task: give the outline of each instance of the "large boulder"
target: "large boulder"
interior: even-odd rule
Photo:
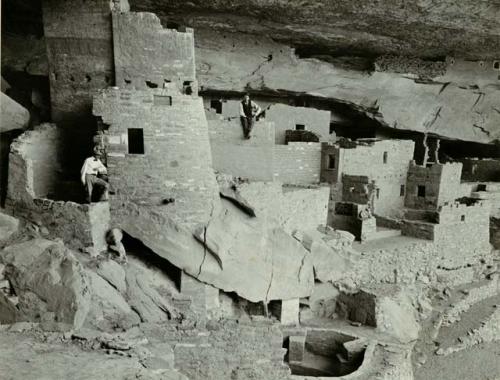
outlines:
[[[250,217],[228,201],[223,201],[222,211],[210,221],[207,227],[200,228],[195,234],[195,238],[192,233],[164,215],[138,209],[133,218],[134,222],[123,224],[122,229],[135,238],[139,239],[154,252],[187,273],[201,281],[228,292],[235,292],[241,297],[253,302],[306,297],[310,295],[314,281],[312,263],[308,253],[299,242],[294,239],[281,228],[274,225],[270,226],[258,217]]]
[[[296,231],[293,235],[296,239],[300,241],[306,250],[310,252],[314,268],[315,279],[321,282],[336,282],[347,278],[349,273],[354,269],[354,261],[356,254],[351,247],[354,237],[350,234],[344,231],[336,231],[327,227],[322,227],[318,230]]]
[[[19,225],[19,220],[9,215],[0,212],[0,243],[3,243],[13,235],[14,233],[18,231]]]
[[[12,302],[0,291],[0,324],[10,324],[14,323],[20,319],[18,310]]]
[[[89,310],[90,300],[89,281],[84,269],[71,251],[64,247],[63,243],[50,241],[43,239],[37,239],[9,246],[0,253],[0,259],[5,265],[5,276],[10,282],[19,300],[17,307],[21,318],[33,321],[55,322],[68,328],[78,328],[82,326]]]
[[[1,107],[0,118],[0,132],[5,132],[16,129],[23,129],[27,127],[30,119],[29,111],[8,96],[1,92],[0,95],[0,103]]]
[[[127,329],[135,325],[139,324],[140,320],[139,316],[134,312],[121,293],[116,289],[107,281],[96,273],[88,269],[88,274],[90,278],[92,296],[90,309],[84,326],[106,331],[117,329]]]
[[[204,243],[205,247],[213,256],[217,257],[218,267],[203,262],[199,269],[199,279],[227,292],[235,291],[242,297],[253,302],[306,297],[311,294],[314,281],[312,266],[312,262],[307,251],[294,239],[281,228],[267,225],[262,219],[246,217],[230,204],[226,204],[226,208],[203,229],[197,233],[197,238]]]

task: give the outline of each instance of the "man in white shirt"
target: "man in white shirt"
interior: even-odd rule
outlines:
[[[261,112],[261,108],[254,102],[250,98],[249,94],[245,94],[244,98],[240,103],[240,118],[243,129],[245,139],[250,139],[250,133],[253,127],[253,118]]]
[[[93,156],[86,159],[82,167],[81,172],[81,183],[85,186],[87,193],[87,201],[91,204],[93,190],[95,186],[101,187],[102,193],[106,196],[104,200],[106,200],[107,196],[107,191],[109,186],[107,182],[102,179],[98,177],[98,175],[107,174],[107,169],[100,160],[101,154],[99,150],[95,147]]]

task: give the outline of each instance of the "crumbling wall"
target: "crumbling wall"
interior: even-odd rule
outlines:
[[[410,166],[406,183],[406,189],[405,206],[409,208],[426,209],[435,209],[439,206],[447,202],[451,202],[458,198],[470,194],[464,194],[468,189],[460,185],[462,163],[433,164],[429,167],[420,166],[412,162]]]
[[[23,134],[12,143],[9,159],[9,178],[6,205],[14,215],[28,218],[46,231],[43,235],[54,238],[59,237],[72,248],[81,248],[89,246],[93,246],[95,250],[100,251],[106,248],[105,236],[110,218],[108,203],[97,203],[89,205],[83,205],[72,202],[55,201],[47,198],[52,195],[58,185],[58,172],[59,166],[57,158],[59,142],[59,131],[55,125],[46,124]]]
[[[494,159],[465,158],[459,160],[463,165],[461,180],[466,181],[483,181],[487,182],[492,181],[500,181],[500,160]]]
[[[17,165],[12,166],[14,171],[9,176],[14,180],[9,192],[13,197],[19,197],[18,192],[28,191],[30,197],[39,197],[43,198],[52,196],[57,190],[59,180],[58,175],[61,170],[60,160],[61,148],[61,133],[54,124],[43,124],[21,135],[12,145],[12,151],[16,152],[30,160],[26,164],[29,168],[27,171],[23,170]],[[30,178],[23,176],[29,172]],[[21,163],[13,157],[18,164]]]
[[[442,206],[439,211],[439,224],[435,225],[434,232],[434,241],[441,258],[444,261],[443,266],[449,268],[462,267],[464,262],[479,262],[479,260],[490,253],[491,249],[489,242],[489,207],[480,203],[469,206],[455,203]]]
[[[188,376],[191,380],[214,379],[251,379],[289,379],[290,369],[283,362],[286,351],[283,347],[283,335],[278,325],[265,322],[256,322],[238,323],[234,321],[229,321],[221,325],[213,324],[214,328],[204,331],[197,329],[185,329],[181,331],[172,326],[168,326],[162,333],[168,343],[174,347],[175,367]],[[230,342],[244,342],[244,344],[234,344]]]
[[[329,137],[330,113],[329,111],[318,110],[311,108],[290,106],[282,104],[276,104],[269,107],[265,112],[265,120],[267,121],[274,122],[276,131],[275,140],[276,144],[285,144],[285,130],[296,130],[298,125],[303,127],[306,130],[315,133],[320,136],[320,141],[327,141]]]
[[[433,241],[435,249],[442,266],[449,268],[455,268],[463,266],[463,262],[472,263],[476,263],[483,257],[489,253],[491,249],[489,243],[489,215],[490,211],[488,205],[480,203],[468,206],[464,204],[455,203],[442,205],[432,218],[431,216],[432,221],[410,220],[404,220],[402,227],[402,231],[403,235],[410,236]]]
[[[322,143],[321,173],[321,182],[325,182],[333,184],[340,183],[341,185],[341,177],[342,173],[339,169],[339,164],[341,161],[341,156],[343,156],[343,150],[337,145],[326,143]]]
[[[470,195],[469,193],[463,194],[462,191],[463,187],[461,186],[460,181],[462,169],[462,164],[453,162],[443,165],[442,169],[438,200],[438,206],[448,202],[452,202],[456,199],[461,197]]]
[[[337,298],[335,311],[340,318],[359,323],[368,326],[376,327],[377,325],[375,310],[375,302],[376,304],[375,296],[362,290],[358,292],[353,294],[342,293],[341,292]]]
[[[373,211],[377,214],[384,216],[399,216],[404,206],[404,199],[406,178],[410,161],[413,156],[414,142],[407,140],[382,140],[353,143],[351,147],[343,147],[337,148],[323,144],[324,152],[322,166],[322,177],[333,182],[340,179],[340,175],[344,174],[356,176],[367,176],[370,180],[375,181],[375,196],[373,200]],[[332,165],[330,156],[334,157],[335,165]]]
[[[184,90],[184,86],[191,87],[191,94],[197,94],[195,70],[194,38],[192,29],[187,29],[184,33],[176,30],[163,28],[158,17],[154,13],[138,12],[113,12],[113,44],[116,84],[121,87],[131,87],[136,89],[161,88],[171,82],[175,83],[180,90]]]
[[[342,175],[342,183],[343,187],[342,194],[342,200],[345,202],[349,202],[361,204],[368,204],[372,198],[374,190],[374,186],[369,186],[370,184],[369,178],[366,176],[362,176]]]
[[[115,88],[102,91],[94,100],[94,114],[102,117],[104,122],[110,125],[107,138],[107,158],[110,183],[115,192],[110,198],[111,210],[115,220],[119,223],[130,217],[122,205],[132,203],[146,210],[151,210],[168,215],[180,224],[193,226],[207,221],[218,201],[218,187],[213,173],[208,135],[207,124],[201,98],[180,94],[175,87],[166,89],[128,90]],[[129,139],[130,130],[142,129],[143,153],[133,153],[130,149],[132,143]]]
[[[401,229],[402,235],[409,236],[421,239],[434,240],[434,230],[435,224],[430,223],[430,222],[414,220],[405,220],[402,222]]]

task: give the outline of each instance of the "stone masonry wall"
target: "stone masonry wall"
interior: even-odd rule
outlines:
[[[32,131],[28,131],[12,142],[9,163],[9,178],[6,205],[13,215],[26,218],[46,229],[44,236],[54,238],[62,238],[64,242],[73,248],[80,248],[93,246],[98,252],[106,248],[105,235],[109,227],[109,208],[107,202],[96,203],[89,205],[84,205],[72,202],[55,201],[47,198],[57,185],[57,151],[59,131],[54,125],[46,124]]]
[[[321,143],[310,143],[294,142],[287,145],[274,145],[274,167],[273,174],[274,180],[287,184],[316,184],[320,182],[321,152]]]
[[[255,146],[274,145],[275,134],[273,122],[259,121],[255,123],[252,131],[250,140],[244,140],[243,129],[239,118],[225,118],[211,111],[206,111],[208,122],[209,135],[211,143],[220,143],[240,145],[242,144]]]
[[[273,167],[273,146],[269,145],[265,146],[258,146],[249,144],[241,145],[227,144],[211,142],[211,148],[213,160],[213,166],[216,171],[227,174],[256,181],[272,181],[274,176]]]
[[[290,370],[284,362],[284,356],[287,350],[283,348],[283,336],[278,324],[268,323],[227,321],[220,324],[215,323],[208,326],[206,330],[199,330],[195,329],[182,331],[174,328],[162,328],[159,336],[174,347],[175,367],[188,376],[190,380],[221,379],[290,379]]]
[[[92,93],[97,89],[101,89],[113,84],[114,79],[113,68],[113,53],[110,0],[71,0],[65,1],[49,0],[42,2],[44,33],[46,43],[49,66],[51,109],[52,120],[57,123],[58,127],[64,128],[66,132],[64,136],[66,148],[64,152],[67,170],[71,172],[78,170],[84,158],[91,150],[92,135],[95,129],[95,123],[91,115],[92,99]],[[118,2],[112,2],[117,6]]]
[[[287,145],[274,145],[274,123],[260,121],[255,124],[251,139],[244,140],[239,118],[230,120],[218,116],[209,111],[209,135],[214,169],[222,173],[257,181],[277,181],[286,184],[316,184],[320,183],[321,159],[321,143],[313,143],[294,142]]]
[[[61,170],[60,160],[61,142],[61,133],[54,124],[43,124],[24,134],[18,139],[14,149],[19,149],[29,158],[31,165],[31,171],[33,178],[32,186],[33,196],[40,197],[49,197],[57,191],[58,179],[58,174]],[[10,192],[15,192],[16,188],[12,188]],[[20,191],[25,188],[25,185]]]
[[[491,250],[489,242],[489,215],[490,211],[487,206],[480,203],[470,206],[455,203],[448,205],[442,206],[439,211],[439,224],[435,225],[434,232],[434,241],[438,250],[441,254],[444,262],[444,266],[452,268],[462,266],[464,261],[470,262],[476,260],[488,254]]]
[[[164,89],[128,90],[115,88],[102,91],[94,100],[94,114],[102,117],[104,122],[110,125],[108,132],[107,158],[110,183],[115,192],[110,199],[112,213],[117,221],[128,216],[124,214],[124,204],[133,203],[147,210],[152,210],[169,216],[177,222],[190,226],[207,221],[218,201],[218,187],[213,170],[205,115],[201,98],[194,96],[181,95],[174,87]],[[135,154],[129,153],[128,129],[141,128],[143,133],[144,154]]]
[[[343,156],[343,150],[337,145],[326,143],[322,143],[321,173],[321,182],[325,182],[333,184],[337,184],[340,183],[340,188],[342,188],[341,183],[341,177],[342,173],[339,169],[339,164],[341,161],[341,156]]]
[[[442,169],[438,200],[438,205],[443,205],[444,203],[451,202],[458,198],[469,194],[464,194],[461,192],[462,188],[460,182],[461,175],[462,169],[462,163],[448,163],[443,165]]]
[[[399,216],[403,209],[406,178],[410,161],[413,156],[414,142],[406,140],[384,140],[362,145],[358,144],[355,148],[350,149],[344,148],[340,149],[339,159],[336,164],[338,173],[360,176],[365,176],[375,181],[376,191],[376,195],[374,198],[374,213],[384,216]],[[325,155],[323,159],[328,158]]]
[[[372,192],[369,187],[369,178],[366,176],[361,176],[343,175],[342,178],[343,189],[342,192],[342,198],[343,202],[351,202],[359,204],[368,204],[371,198]]]
[[[488,159],[468,158],[458,160],[462,162],[463,166],[461,179],[464,181],[483,181],[487,182],[492,181],[500,181],[500,160],[496,159]]]
[[[447,202],[451,202],[460,197],[469,194],[463,193],[468,189],[460,185],[462,163],[433,164],[429,167],[418,166],[412,161],[408,174],[406,185],[407,190],[405,201],[405,206],[409,208],[424,209],[437,209],[437,207]],[[419,186],[423,188],[424,193],[419,193]]]
[[[158,17],[154,13],[139,12],[113,12],[113,41],[116,84],[121,87],[129,87],[137,89],[156,88],[162,88],[167,83],[171,82],[176,83],[180,91],[183,87],[184,82],[189,82],[194,85],[196,80],[193,31],[189,29],[185,32],[180,32],[176,30],[163,28]]]
[[[317,110],[312,108],[296,107],[280,104],[271,105],[266,111],[265,118],[266,121],[274,122],[276,130],[275,140],[276,144],[285,144],[285,130],[295,130],[297,124],[304,125],[305,130],[313,132],[320,136],[320,141],[327,141],[329,137],[330,113],[329,111]]]

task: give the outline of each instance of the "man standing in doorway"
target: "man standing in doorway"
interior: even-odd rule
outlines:
[[[261,111],[261,108],[254,102],[250,98],[249,94],[245,94],[245,95],[240,104],[240,118],[243,129],[245,139],[250,139],[250,134],[253,127],[254,117],[258,115]]]

